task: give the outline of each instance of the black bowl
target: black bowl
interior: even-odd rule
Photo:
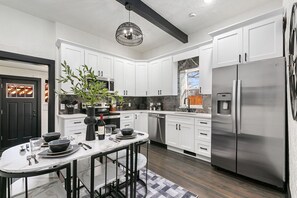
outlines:
[[[121,129],[122,136],[123,134],[124,136],[127,135],[132,135],[132,134],[134,131],[134,129],[130,128],[123,128],[125,129]]]
[[[49,132],[51,133],[44,134],[43,137],[44,141],[47,142],[48,142],[59,139],[61,135],[61,133],[57,132]]]
[[[70,140],[64,139],[60,139],[58,140],[54,140],[48,143],[49,147],[52,152],[60,152],[65,151],[68,147],[70,143]]]

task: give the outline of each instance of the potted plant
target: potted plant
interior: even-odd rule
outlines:
[[[123,101],[123,97],[118,95],[118,92],[110,93],[105,87],[104,83],[97,81],[98,76],[94,72],[93,68],[86,65],[83,65],[76,69],[76,72],[72,70],[70,66],[64,61],[61,65],[63,69],[61,71],[65,74],[58,79],[57,79],[59,83],[65,83],[70,82],[71,86],[71,91],[85,103],[87,104],[87,116],[84,121],[87,125],[86,136],[86,140],[95,140],[95,125],[97,122],[97,118],[95,117],[95,113],[94,104],[104,101],[106,102],[115,101]],[[67,92],[61,88],[61,92],[65,94]]]

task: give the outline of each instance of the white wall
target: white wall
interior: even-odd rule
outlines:
[[[266,12],[272,11],[272,10],[280,8],[282,5],[282,1],[280,0],[271,0],[270,2],[266,4],[253,9],[239,15],[228,20],[224,20],[224,21],[218,24],[200,30],[194,33],[189,35],[189,42],[186,44],[182,44],[182,43],[178,41],[172,42],[154,49],[148,51],[143,53],[142,55],[142,59],[149,59],[169,53],[173,51],[180,50],[187,48],[199,43],[212,39],[208,34],[208,33],[222,28],[254,17],[258,15],[261,15]]]
[[[297,121],[294,121],[292,117],[291,111],[290,98],[289,93],[289,89],[287,89],[288,91],[288,118],[289,132],[288,130],[289,136],[289,175],[290,173],[289,181],[292,198],[296,198],[297,196]],[[287,24],[287,28],[285,38],[285,45],[286,57],[288,57],[288,51],[289,31],[289,26],[291,13],[291,9],[294,2],[297,2],[294,0],[283,0],[283,5],[287,12],[287,17],[288,19]]]
[[[55,49],[54,45],[55,41],[55,24],[52,22],[38,18],[20,11],[1,5],[0,6],[0,25],[1,29],[0,34],[0,48],[2,51],[6,51],[23,54],[45,58],[51,59],[55,59]]]
[[[13,63],[4,61],[0,61],[0,74],[5,75],[9,75],[27,77],[40,78],[41,80],[41,122],[42,120],[41,126],[42,134],[43,134],[48,132],[48,109],[43,107],[47,107],[48,104],[44,102],[45,100],[45,80],[49,78],[48,77],[47,66],[44,66],[44,68],[39,70],[29,69],[32,68],[40,67],[42,66],[29,65],[31,64]]]

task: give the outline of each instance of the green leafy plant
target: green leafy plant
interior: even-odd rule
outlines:
[[[115,101],[123,104],[123,97],[118,95],[119,92],[111,93],[104,87],[104,83],[97,80],[98,75],[95,75],[94,71],[91,66],[83,65],[76,69],[76,73],[65,61],[61,63],[63,75],[61,75],[59,79],[57,79],[59,83],[65,83],[70,82],[71,86],[71,91],[81,99],[85,103],[89,106],[94,106],[95,103],[102,102],[106,102],[110,103]],[[67,94],[66,90],[61,89],[61,94]]]

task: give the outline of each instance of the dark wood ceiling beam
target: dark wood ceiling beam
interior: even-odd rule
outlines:
[[[140,0],[115,0],[117,1],[126,7],[128,3],[130,8],[133,12],[134,12],[147,20],[158,27],[166,32],[180,41],[184,43],[188,43],[188,35],[183,32],[168,21],[148,6]]]

